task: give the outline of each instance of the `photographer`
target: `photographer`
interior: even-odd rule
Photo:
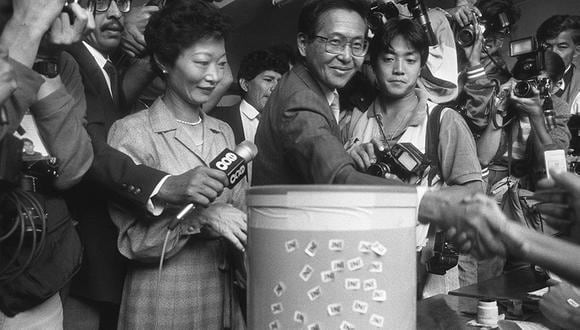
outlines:
[[[481,169],[476,158],[475,145],[469,129],[458,113],[449,108],[445,108],[427,100],[426,91],[415,87],[418,77],[427,60],[428,52],[428,44],[419,24],[407,19],[391,19],[384,26],[384,30],[380,32],[372,39],[369,52],[380,93],[368,109],[354,109],[348,136],[356,142],[348,150],[359,170],[368,171],[376,167],[375,163],[386,161],[388,170],[380,176],[396,177],[407,183],[432,187],[451,186],[456,190],[463,190],[465,194],[483,191],[481,179]],[[423,292],[424,298],[458,288],[460,277],[462,285],[477,283],[476,272],[473,263],[460,256],[458,276],[457,268],[453,268],[444,276],[429,276]],[[416,171],[405,177],[393,175],[401,172],[394,163],[384,157],[403,143],[410,144],[418,150],[417,158],[424,162],[430,162],[430,168],[423,167],[422,171]],[[418,227],[417,236],[417,247],[424,247],[425,227]],[[428,253],[426,248],[422,256],[424,263]]]
[[[542,87],[544,97],[540,98],[539,86],[532,88],[529,95],[519,95],[514,89],[518,82],[531,82],[532,86],[546,78],[553,82],[561,79],[564,69],[563,63],[560,57],[551,51],[539,50],[542,54],[544,68],[537,73],[535,69],[529,70],[531,57],[521,57],[515,65],[512,71],[514,78],[502,86],[498,98],[498,110],[492,119],[494,123],[488,126],[480,139],[478,152],[482,164],[489,165],[489,186],[488,191],[499,193],[508,187],[501,188],[505,185],[509,171],[516,178],[520,179],[520,183],[523,188],[534,190],[536,182],[545,175],[543,154],[544,150],[559,149],[566,150],[570,139],[570,134],[566,126],[566,105],[559,97],[551,95],[556,90],[552,83]],[[549,98],[555,113],[554,122],[548,128],[543,107],[544,103]],[[537,63],[530,67],[540,67]]]
[[[510,32],[520,15],[518,8],[509,0],[479,1],[476,7],[469,8],[464,6],[453,14],[453,24],[456,35],[460,73],[458,78],[460,89],[457,101],[458,109],[465,118],[477,141],[489,123],[489,117],[493,104],[493,97],[496,89],[502,84],[508,81],[511,75],[501,54],[501,49],[505,39],[509,36]]]
[[[64,1],[19,0],[13,2],[13,14],[2,31],[1,43],[8,48],[9,60],[15,74],[18,87],[4,104],[7,123],[2,126],[2,161],[20,159],[22,149],[12,134],[20,124],[25,112],[29,109],[35,120],[39,133],[49,152],[58,159],[58,178],[39,175],[33,178],[25,174],[36,183],[16,188],[21,174],[1,177],[3,186],[0,225],[4,236],[6,228],[22,228],[23,236],[9,235],[1,242],[0,311],[0,324],[6,328],[62,328],[62,307],[59,292],[68,282],[80,265],[82,249],[70,216],[58,189],[64,189],[79,181],[92,162],[92,150],[89,138],[82,125],[85,108],[84,101],[71,97],[70,85],[62,83],[81,79],[75,69],[66,70],[62,76],[57,72],[41,70],[41,66],[34,67],[45,75],[30,70],[35,62],[43,61],[36,52],[47,53],[47,46],[62,45],[79,39],[87,27],[89,15],[76,4],[69,5],[71,12],[77,17],[71,25],[69,13],[63,13]],[[44,37],[51,45],[40,45]],[[29,212],[15,212],[24,206]],[[16,148],[18,155],[6,154]],[[13,162],[17,172],[20,168],[18,162]]]

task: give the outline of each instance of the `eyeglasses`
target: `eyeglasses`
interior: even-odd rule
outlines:
[[[331,54],[343,54],[345,50],[347,45],[350,45],[351,51],[353,56],[361,57],[366,55],[368,50],[369,45],[368,41],[362,38],[355,38],[349,41],[344,37],[338,36],[334,36],[330,38],[325,37],[317,35],[315,37],[325,42],[325,51]]]
[[[95,7],[94,7],[96,12],[107,12],[110,7],[112,1],[115,1],[120,12],[125,13],[129,12],[131,8],[131,1],[133,0],[94,0],[93,2]]]

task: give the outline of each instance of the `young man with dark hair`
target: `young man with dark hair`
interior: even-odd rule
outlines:
[[[475,144],[468,126],[457,112],[449,108],[440,107],[428,100],[426,91],[417,87],[417,80],[428,57],[428,43],[420,25],[409,19],[393,19],[386,23],[383,30],[372,39],[370,49],[370,61],[376,76],[379,93],[368,109],[354,109],[348,135],[354,143],[348,150],[360,169],[365,170],[378,158],[375,150],[390,150],[395,144],[406,143],[412,144],[430,163],[430,169],[426,169],[421,173],[414,173],[409,179],[401,178],[406,183],[424,186],[439,187],[445,185],[463,189],[466,195],[477,192],[483,192],[482,185],[481,170],[477,158]],[[446,292],[457,288],[461,285],[477,283],[477,276],[474,262],[460,255],[459,272],[453,267],[445,277],[429,276],[423,294],[425,298],[434,294]],[[423,247],[427,228],[417,227],[417,248]],[[432,128],[439,127],[438,131]]]
[[[231,106],[217,108],[209,114],[228,123],[233,130],[236,144],[246,140],[254,141],[255,132],[258,126],[260,115],[269,97],[276,86],[282,75],[288,71],[289,64],[276,54],[266,50],[258,50],[248,54],[242,59],[238,73],[238,83],[242,94],[242,98],[241,102]]]

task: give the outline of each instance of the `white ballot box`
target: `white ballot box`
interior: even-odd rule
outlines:
[[[417,194],[414,187],[323,185],[265,186],[251,188],[247,194],[248,212],[248,329],[414,329],[416,322],[416,248],[415,231],[417,211]]]

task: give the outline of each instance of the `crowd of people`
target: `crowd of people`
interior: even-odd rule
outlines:
[[[517,59],[512,69],[508,68],[501,49],[520,17],[519,9],[509,0],[458,0],[452,9],[426,8],[421,0],[414,6],[388,0],[306,0],[297,19],[296,45],[276,45],[251,51],[242,58],[235,80],[228,62],[228,18],[209,0],[144,1],[140,0],[3,0],[0,4],[0,184],[0,329],[139,329],[143,328],[246,329],[244,253],[247,241],[246,191],[250,186],[312,184],[416,185],[419,199],[416,233],[419,300],[500,275],[503,271],[535,264],[563,278],[542,300],[539,306],[546,317],[564,328],[580,328],[580,313],[569,300],[580,303],[580,263],[572,263],[580,249],[580,178],[570,173],[546,169],[544,152],[576,145],[567,123],[580,104],[580,16],[558,15],[544,19],[535,35],[510,47]],[[258,152],[246,179],[232,187],[225,173],[207,165],[226,148],[231,149],[246,139],[256,144]],[[427,242],[439,232],[460,251],[458,264],[441,276],[426,272]],[[505,207],[511,195],[527,193],[537,202],[523,218],[535,217],[540,226],[522,226]],[[50,156],[41,156],[19,126],[25,114],[34,118],[36,132]],[[31,171],[49,158],[57,172]],[[239,101],[227,104],[226,93],[239,90]]]

